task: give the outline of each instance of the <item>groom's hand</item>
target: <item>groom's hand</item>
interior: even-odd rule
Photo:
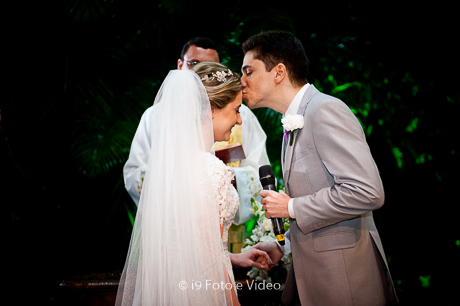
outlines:
[[[274,191],[268,190],[261,190],[260,194],[262,198],[261,203],[263,205],[262,209],[266,211],[265,216],[268,218],[290,218],[288,207],[288,205],[290,198],[287,194],[283,193],[279,193]]]
[[[270,257],[272,262],[266,270],[268,271],[272,268],[280,261],[284,254],[276,242],[261,242],[251,248],[262,250],[266,252],[267,252]]]

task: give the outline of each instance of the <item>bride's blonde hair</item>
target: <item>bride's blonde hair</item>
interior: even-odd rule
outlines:
[[[216,62],[201,62],[194,67],[193,71],[198,74],[204,85],[212,106],[218,109],[221,109],[234,100],[238,94],[242,91],[243,85],[242,87],[240,76],[236,73],[232,72],[225,66]]]

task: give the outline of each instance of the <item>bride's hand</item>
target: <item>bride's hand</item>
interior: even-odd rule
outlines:
[[[255,248],[251,248],[244,252],[235,254],[230,253],[230,257],[232,264],[237,267],[255,267],[259,269],[263,269],[264,270],[269,268],[273,263],[272,261],[266,252]]]

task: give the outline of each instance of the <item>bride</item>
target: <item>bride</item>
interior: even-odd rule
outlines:
[[[241,254],[232,254],[227,251],[228,230],[239,205],[238,195],[231,182],[234,176],[233,171],[214,156],[214,141],[229,141],[232,127],[242,123],[239,113],[242,98],[240,77],[221,64],[212,62],[206,62],[196,65],[193,71],[171,71],[164,81],[155,99],[149,127],[151,150],[149,161],[149,170],[146,174],[127,257],[117,295],[116,305],[239,305],[232,266],[266,268],[271,261],[266,253],[252,248]]]

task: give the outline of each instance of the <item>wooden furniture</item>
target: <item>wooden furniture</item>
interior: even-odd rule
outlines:
[[[241,144],[236,144],[238,145],[231,145],[215,151],[215,153],[216,157],[223,161],[226,165],[227,164],[245,159],[245,155]]]
[[[63,280],[59,285],[60,287],[58,299],[58,304],[62,305],[77,306],[113,306],[115,303],[118,286],[121,275],[121,271],[114,271],[116,272],[100,273],[94,273],[83,275],[78,275],[73,277],[68,280]]]

